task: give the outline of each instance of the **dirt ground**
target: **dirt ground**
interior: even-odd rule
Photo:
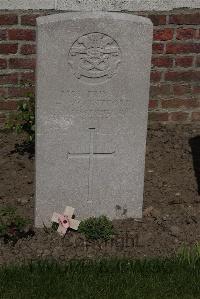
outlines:
[[[148,131],[145,178],[144,205],[144,217],[140,222],[130,219],[113,222],[118,234],[109,242],[87,241],[79,233],[69,232],[63,240],[56,232],[47,233],[44,229],[36,229],[34,238],[20,239],[14,246],[0,242],[0,264],[19,262],[41,258],[54,258],[62,261],[67,259],[118,256],[138,258],[146,257],[167,256],[174,254],[184,244],[191,246],[200,240],[200,197],[198,193],[200,186],[200,125],[151,125]],[[27,155],[22,156],[16,153],[11,153],[15,144],[22,141],[23,137],[1,131],[0,136],[0,206],[11,204],[17,207],[20,214],[33,220],[34,206],[34,158],[29,159]]]

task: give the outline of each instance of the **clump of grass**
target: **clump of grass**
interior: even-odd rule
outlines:
[[[5,206],[7,207],[1,207],[0,210],[0,238],[4,239],[4,243],[10,242],[14,245],[20,238],[29,237],[27,236],[32,235],[35,233],[31,230],[26,230],[27,226],[30,222],[16,213],[16,209],[14,207],[10,206]]]
[[[200,288],[199,277],[200,265],[198,264],[194,268],[185,261],[182,265],[178,261],[176,257],[169,259],[156,259],[136,261],[125,259],[115,260],[117,259],[105,260],[78,260],[66,262],[65,264],[44,261],[21,266],[15,266],[0,269],[0,289],[1,299],[19,298],[24,299],[30,298],[35,299],[48,299],[50,298],[61,299],[69,297],[74,298],[92,298],[99,299],[106,298],[110,299],[114,298],[147,299],[160,298],[167,299],[171,298],[176,299],[200,298]]]
[[[186,263],[192,266],[194,266],[198,263],[200,263],[200,243],[197,242],[195,245],[196,246],[190,247],[192,248],[185,246],[185,245],[181,247],[178,251],[177,256],[178,261],[182,264]]]
[[[80,223],[78,231],[83,234],[84,234],[87,239],[96,240],[108,240],[115,234],[112,222],[105,216],[101,216],[96,218],[95,217],[91,217],[85,220]]]

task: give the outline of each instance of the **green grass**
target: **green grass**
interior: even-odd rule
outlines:
[[[152,298],[167,298],[174,299],[179,298],[183,299],[190,298],[200,298],[200,261],[198,260],[191,264],[190,262],[176,258],[172,260],[129,261],[127,260],[77,261],[71,261],[62,266],[54,262],[39,262],[28,265],[5,268],[0,268],[0,298],[3,299],[33,299],[65,299],[69,297],[73,299],[80,298],[96,298],[94,299],[103,298],[132,298],[136,298],[140,299],[145,298],[151,299]]]

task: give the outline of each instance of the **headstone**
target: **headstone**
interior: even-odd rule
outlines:
[[[75,207],[77,219],[83,219],[93,216],[105,215],[113,219],[133,217],[142,218],[145,148],[147,125],[152,38],[152,23],[148,19],[127,14],[95,12],[91,13],[78,13],[74,12],[38,18],[37,53],[37,131],[36,154],[36,203],[35,224],[38,228],[44,224],[50,225],[53,211],[62,211],[66,205]]]

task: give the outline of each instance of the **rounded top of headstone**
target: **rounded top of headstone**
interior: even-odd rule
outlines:
[[[103,12],[97,11],[95,12],[72,12],[57,14],[39,17],[37,19],[37,25],[45,25],[51,23],[55,23],[64,21],[71,20],[77,21],[83,19],[95,19],[107,18],[115,20],[124,21],[128,21],[134,23],[136,23],[148,26],[153,26],[151,20],[145,17],[124,13],[110,12]]]

